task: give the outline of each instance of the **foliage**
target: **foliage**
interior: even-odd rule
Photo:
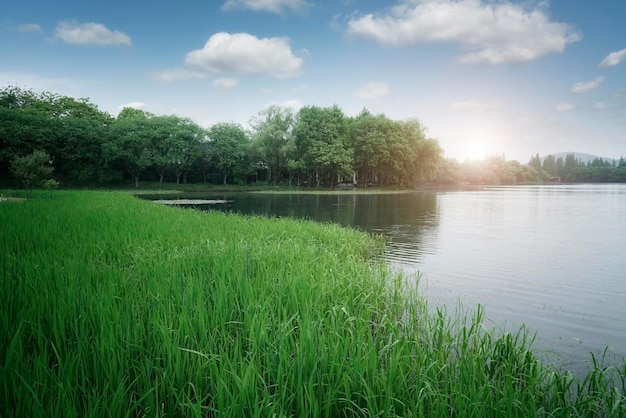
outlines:
[[[516,161],[506,161],[503,156],[492,155],[482,160],[468,160],[462,163],[452,160],[447,160],[440,166],[435,183],[442,184],[452,184],[460,182],[466,182],[472,184],[517,184],[551,182],[591,182],[595,183],[618,182],[626,182],[626,164],[622,158],[619,162],[612,162],[597,158],[586,163],[576,158],[574,154],[568,154],[563,158],[550,155],[543,158],[537,153],[524,165]]]
[[[57,176],[78,181],[88,180],[109,181],[115,177],[115,173],[110,173],[104,163],[101,145],[105,142],[106,130],[112,119],[109,115],[100,111],[86,99],[75,99],[48,93],[37,94],[29,90],[10,87],[0,91],[0,174],[7,168],[7,162],[18,156],[22,156],[34,149],[41,149],[50,155]]]
[[[434,139],[426,138],[423,126],[416,120],[410,120],[402,122],[394,121],[383,115],[373,115],[365,110],[350,122],[349,131],[351,144],[354,150],[354,168],[359,179],[359,184],[399,184],[406,187],[434,179],[442,159],[442,150]]]
[[[60,184],[59,182],[53,179],[47,179],[49,180],[45,180],[42,184],[43,187],[48,190],[53,190],[58,189],[58,188]]]
[[[292,169],[303,168],[309,179],[314,179],[318,187],[323,178],[326,184],[332,184],[340,182],[347,176],[351,176],[352,160],[352,152],[347,146],[347,139],[346,118],[337,105],[330,108],[322,108],[315,106],[307,106],[299,109],[297,121],[293,131],[295,150],[295,161],[301,162],[301,166],[292,165]]]
[[[76,99],[49,93],[38,93],[13,87],[0,90],[0,177],[10,175],[10,162],[37,149],[49,154],[57,178],[65,184],[111,183],[130,178],[138,188],[140,179],[176,182],[203,182],[243,184],[260,183],[279,185],[292,183],[332,187],[340,182],[355,182],[360,187],[375,185],[412,188],[424,183],[451,184],[462,182],[474,184],[514,184],[540,182],[626,182],[626,165],[622,158],[619,163],[600,159],[584,163],[571,154],[564,157],[534,155],[527,164],[505,160],[503,156],[493,155],[479,161],[450,162],[442,158],[443,151],[436,140],[428,137],[424,126],[416,118],[397,122],[382,114],[374,115],[365,109],[356,117],[347,117],[337,105],[331,107],[305,106],[297,112],[290,108],[273,105],[259,112],[250,122],[250,133],[235,123],[217,123],[206,130],[188,119],[173,115],[155,115],[139,109],[125,108],[115,117],[101,111],[87,99]]]
[[[582,380],[542,367],[528,347],[533,341],[524,330],[511,334],[487,328],[482,310],[451,316],[443,309],[431,311],[406,278],[396,275],[374,260],[384,242],[355,230],[288,219],[270,219],[178,210],[114,193],[60,192],[52,199],[46,192],[23,204],[0,204],[0,403],[3,416],[403,416],[622,416],[626,415],[625,369],[606,368],[598,358],[588,376]]]
[[[231,123],[219,123],[212,126],[208,131],[208,136],[210,143],[209,158],[211,165],[213,165],[222,178],[222,183],[226,185],[229,176],[240,167],[246,167],[246,148],[249,142],[248,136],[245,131],[239,124]]]
[[[251,120],[251,124],[255,132],[253,140],[256,149],[261,159],[257,164],[257,169],[267,169],[267,181],[276,184],[286,170],[287,163],[286,150],[290,141],[295,120],[295,116],[290,108],[273,105],[261,111]]]
[[[42,185],[51,176],[53,169],[49,164],[50,156],[42,150],[36,150],[29,154],[23,157],[16,157],[11,164],[11,170],[15,176],[24,186],[27,190],[27,196],[30,197],[32,188],[37,185]]]
[[[562,156],[555,159],[555,155],[549,155],[543,158],[542,171],[544,180],[551,181],[584,182],[600,183],[617,182],[626,182],[626,165],[622,157],[618,162],[605,160],[601,158],[595,158],[587,162],[577,159],[574,154],[567,154],[564,160]],[[534,160],[540,159],[539,155],[535,155]]]
[[[56,175],[66,183],[97,182],[109,183],[126,177],[132,179],[137,187],[141,178],[180,183],[188,180],[245,183],[263,181],[279,185],[282,181],[332,186],[338,182],[353,181],[363,185],[371,184],[411,186],[432,179],[441,160],[441,150],[436,141],[425,137],[423,128],[416,120],[401,122],[391,120],[383,115],[374,116],[365,111],[356,118],[346,117],[338,106],[328,107],[306,106],[296,113],[290,108],[273,105],[261,111],[251,121],[252,131],[248,134],[241,126],[230,123],[218,123],[206,130],[187,119],[172,115],[158,116],[139,109],[125,108],[115,118],[101,111],[86,99],[75,99],[50,93],[39,93],[10,87],[0,91],[0,176],[8,172],[10,160],[36,149],[42,149],[50,155]]]
[[[139,179],[142,172],[152,165],[156,165],[155,156],[151,149],[152,145],[152,139],[149,120],[152,116],[139,110],[126,108],[121,112],[108,131],[108,137],[104,147],[104,154],[107,164],[117,167],[127,172],[133,178],[136,187],[139,187]]]

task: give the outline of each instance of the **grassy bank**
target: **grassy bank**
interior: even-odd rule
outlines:
[[[545,369],[534,359],[525,333],[503,335],[483,327],[481,310],[464,317],[451,318],[441,311],[429,315],[423,302],[403,287],[403,280],[371,260],[384,243],[357,231],[296,220],[254,218],[170,208],[111,192],[40,192],[30,201],[0,203],[0,416],[329,416],[625,416],[625,392],[612,388],[610,378],[623,379],[626,373],[599,367],[581,382]]]

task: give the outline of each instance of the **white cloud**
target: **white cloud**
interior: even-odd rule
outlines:
[[[59,22],[55,30],[55,36],[60,39],[69,44],[80,45],[131,45],[131,38],[124,33],[116,30],[112,31],[107,28],[103,25],[98,23],[80,23],[72,21]]]
[[[22,33],[43,33],[42,29],[39,24],[34,23],[30,23],[28,24],[22,24],[18,26],[18,31]]]
[[[615,52],[610,53],[599,65],[599,68],[605,68],[615,66],[617,65],[626,59],[626,49],[622,49],[622,50]]]
[[[219,79],[215,79],[212,83],[213,86],[220,87],[226,90],[230,90],[238,85],[238,80],[233,78],[217,78]]]
[[[349,21],[347,31],[349,35],[371,39],[385,45],[397,46],[447,42],[460,44],[469,52],[459,57],[461,63],[486,63],[490,64],[517,63],[530,61],[551,53],[562,52],[567,44],[583,38],[569,24],[552,22],[542,8],[543,2],[534,9],[529,9],[509,1],[487,2],[479,0],[404,0],[393,7],[387,15],[377,16],[370,14]]]
[[[600,111],[605,110],[609,107],[604,103],[602,102],[598,102],[593,105],[593,109]]]
[[[463,111],[481,112],[498,110],[504,107],[504,103],[497,101],[486,101],[469,100],[465,101],[456,102],[452,103],[450,107],[452,110]]]
[[[284,78],[295,76],[303,66],[303,59],[295,56],[291,51],[288,38],[280,37],[260,39],[247,33],[238,33],[232,34],[221,32],[211,36],[202,49],[191,51],[186,56],[184,64],[191,68],[210,73],[257,74],[263,74],[278,78]]]
[[[576,108],[574,104],[566,102],[560,102],[562,103],[558,103],[555,107],[556,110],[560,112],[565,112],[574,110]]]
[[[290,10],[297,13],[305,12],[309,7],[308,1],[303,0],[227,0],[222,7],[223,10],[228,10],[249,9],[255,11],[261,11],[270,12],[278,14],[282,14],[285,10]]]
[[[588,82],[579,82],[573,85],[570,92],[578,94],[586,93],[596,88],[604,81],[604,77],[597,77],[593,80]]]
[[[384,97],[388,94],[389,89],[387,84],[372,82],[365,85],[358,90],[355,94],[357,97],[367,99],[380,99]]]

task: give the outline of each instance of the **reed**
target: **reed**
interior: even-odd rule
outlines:
[[[13,416],[231,416],[235,417],[296,416],[626,416],[624,385],[625,369],[603,368],[601,358],[584,381],[542,366],[529,350],[533,340],[524,329],[514,335],[485,327],[482,310],[451,315],[441,308],[433,314],[407,281],[375,260],[384,247],[382,239],[334,225],[284,219],[266,219],[213,212],[205,213],[166,207],[112,192],[35,192],[32,201],[0,203],[0,343],[0,417]]]

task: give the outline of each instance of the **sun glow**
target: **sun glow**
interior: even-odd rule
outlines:
[[[445,147],[447,156],[461,162],[468,160],[471,161],[481,161],[495,154],[502,155],[507,152],[506,147],[508,134],[507,130],[502,128],[496,121],[480,121],[476,120],[452,127],[446,134],[450,139],[449,145]]]
[[[481,160],[488,156],[489,150],[487,146],[481,141],[475,141],[477,142],[472,142],[470,146],[470,159],[475,160]]]
[[[475,160],[482,160],[484,159],[494,152],[494,143],[496,142],[496,138],[491,130],[483,130],[479,131],[467,132],[463,137],[463,148],[458,151],[462,152],[464,159]]]

